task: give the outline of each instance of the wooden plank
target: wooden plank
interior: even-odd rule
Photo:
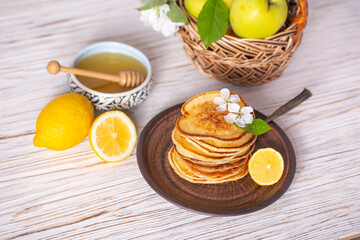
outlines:
[[[360,167],[359,163],[360,103],[359,70],[360,54],[358,45],[360,16],[357,11],[360,6],[358,1],[310,0],[308,23],[301,46],[281,78],[269,84],[257,87],[241,87],[216,81],[200,74],[186,57],[179,38],[165,38],[140,22],[138,12],[134,9],[140,5],[139,1],[122,0],[48,1],[44,0],[26,1],[1,1],[0,16],[0,29],[4,29],[0,39],[0,109],[2,114],[0,118],[0,190],[0,224],[1,238],[30,239],[103,239],[108,238],[137,239],[335,239],[356,236],[360,233]],[[98,159],[91,149],[87,139],[74,148],[61,152],[56,152],[32,146],[36,119],[42,108],[54,97],[68,91],[65,75],[50,76],[45,69],[48,60],[57,59],[64,65],[69,65],[77,52],[91,43],[108,40],[124,42],[140,49],[149,57],[154,73],[155,85],[149,98],[136,110],[127,112],[134,121],[139,134],[149,120],[162,110],[182,102],[199,93],[227,87],[240,94],[255,108],[268,115],[307,86],[313,93],[313,97],[303,104],[276,121],[287,133],[294,145],[297,156],[297,170],[294,181],[285,195],[274,204],[260,211],[242,216],[230,217],[214,217],[184,210],[169,203],[154,192],[143,179],[137,166],[135,152],[125,162],[114,164],[105,163]]]

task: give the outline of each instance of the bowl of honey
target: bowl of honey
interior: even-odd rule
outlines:
[[[122,87],[117,83],[72,74],[68,74],[68,84],[71,91],[86,96],[92,103],[95,109],[99,111],[120,110],[129,110],[135,108],[147,98],[150,92],[151,86],[153,81],[151,67],[149,60],[141,51],[127,44],[116,42],[100,42],[91,45],[79,52],[74,59],[71,67],[82,69],[111,74],[118,74],[122,71],[130,71],[137,72],[143,75],[145,79],[141,84],[134,88]]]

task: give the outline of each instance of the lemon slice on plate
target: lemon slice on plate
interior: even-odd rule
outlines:
[[[89,136],[90,144],[95,153],[103,160],[107,162],[119,162],[125,159],[130,156],[134,149],[136,142],[137,138],[136,129],[132,121],[127,115],[120,111],[110,111],[101,115],[94,121],[90,130]]]
[[[260,149],[255,152],[249,161],[248,165],[249,167],[249,173],[251,177],[258,185],[265,186],[272,185],[279,181],[283,173],[284,167],[284,162],[282,157],[280,153],[275,150],[271,148],[263,148],[265,149]]]

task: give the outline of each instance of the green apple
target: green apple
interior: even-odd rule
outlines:
[[[185,8],[187,11],[189,13],[196,18],[198,18],[198,16],[200,13],[203,7],[207,1],[208,0],[185,0],[184,3]],[[230,10],[233,0],[222,0],[225,4],[227,6],[228,10]]]
[[[222,0],[225,4],[227,7],[229,11],[232,5],[233,1],[234,0]]]
[[[287,4],[286,0],[234,0],[230,10],[230,23],[234,32],[240,37],[245,38],[256,38],[254,39],[264,38],[268,37],[276,33],[282,26],[286,20],[288,11]]]
[[[185,0],[184,3],[185,8],[187,11],[189,13],[196,18],[198,18],[198,16],[200,13],[203,7],[207,0]]]

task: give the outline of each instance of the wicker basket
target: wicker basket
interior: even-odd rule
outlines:
[[[229,82],[236,85],[244,85],[251,86],[264,84],[278,78],[289,63],[291,58],[300,44],[302,36],[302,31],[306,24],[308,9],[306,0],[291,0],[289,4],[289,11],[286,23],[287,28],[280,32],[272,36],[265,39],[245,39],[230,35],[226,35],[218,41],[214,43],[207,49],[202,42],[198,33],[196,19],[188,13],[189,23],[179,30],[179,35],[183,43],[186,54],[192,62],[194,66],[204,74],[218,80],[225,82]],[[184,0],[179,0],[179,5],[184,9]]]

